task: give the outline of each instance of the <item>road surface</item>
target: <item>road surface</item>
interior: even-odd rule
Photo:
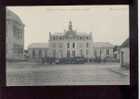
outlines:
[[[129,83],[129,75],[123,75],[120,73],[113,72],[112,69],[117,70],[117,68],[121,68],[120,67],[119,63],[110,63],[102,64],[104,63],[98,64],[76,64],[58,65],[54,64],[54,65],[43,64],[27,63],[7,63],[7,85],[10,86],[41,86],[48,85],[46,86],[59,85],[57,86],[62,85],[128,85]]]

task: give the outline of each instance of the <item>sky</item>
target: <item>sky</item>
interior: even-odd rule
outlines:
[[[49,39],[49,32],[53,33],[58,32],[62,33],[65,31],[63,30],[68,30],[68,25],[70,20],[71,20],[73,25],[73,29],[77,31],[77,32],[88,33],[92,32],[93,40],[95,42],[109,42],[115,45],[121,45],[129,36],[129,6],[127,5],[96,5],[92,6],[8,6],[7,8],[17,14],[25,25],[24,35],[25,47],[26,50],[28,46],[33,43],[47,43]]]

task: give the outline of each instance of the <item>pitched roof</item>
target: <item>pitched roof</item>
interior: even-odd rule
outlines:
[[[28,48],[48,48],[48,44],[46,43],[33,43],[29,45]]]
[[[64,34],[65,33],[61,33],[55,32],[57,33],[51,33],[51,36],[63,36]]]
[[[121,45],[120,47],[129,47],[129,38],[127,38]]]
[[[115,46],[111,44],[112,43],[106,42],[94,42],[94,46],[97,48],[113,48]]]
[[[6,11],[6,19],[13,20],[19,23],[19,24],[23,24],[23,23],[19,16],[10,10],[8,8]]]
[[[91,33],[81,32],[77,32],[77,35],[80,36],[89,36],[90,34]]]
[[[50,34],[53,36],[65,36],[72,33],[73,34],[77,36],[90,36],[90,33],[83,32],[71,31],[66,31],[63,33],[58,32],[52,33]]]

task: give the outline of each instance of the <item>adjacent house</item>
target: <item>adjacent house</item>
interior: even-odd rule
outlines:
[[[110,59],[113,58],[113,50],[114,46],[111,44],[107,42],[95,42],[94,45],[94,49],[95,61],[96,59],[99,60],[108,60],[110,57]]]
[[[130,62],[130,55],[129,42],[129,38],[127,39],[122,43],[120,51],[120,63],[121,67],[129,68]]]
[[[120,46],[115,46],[113,50],[114,55],[114,59],[118,62],[120,61]]]
[[[30,61],[38,61],[43,58],[44,59],[48,57],[48,44],[46,43],[34,43],[28,46],[28,54],[29,56],[28,57]]]

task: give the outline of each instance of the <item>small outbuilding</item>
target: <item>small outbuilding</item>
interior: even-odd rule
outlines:
[[[108,59],[111,60],[109,59],[113,59],[113,51],[114,45],[111,44],[107,42],[95,42],[94,45],[94,51],[95,59],[97,59],[98,61],[98,59],[102,61],[104,61]]]
[[[121,47],[120,50],[120,63],[121,67],[128,68],[129,68],[130,62],[130,55],[129,42],[129,38],[125,40],[120,47]]]

